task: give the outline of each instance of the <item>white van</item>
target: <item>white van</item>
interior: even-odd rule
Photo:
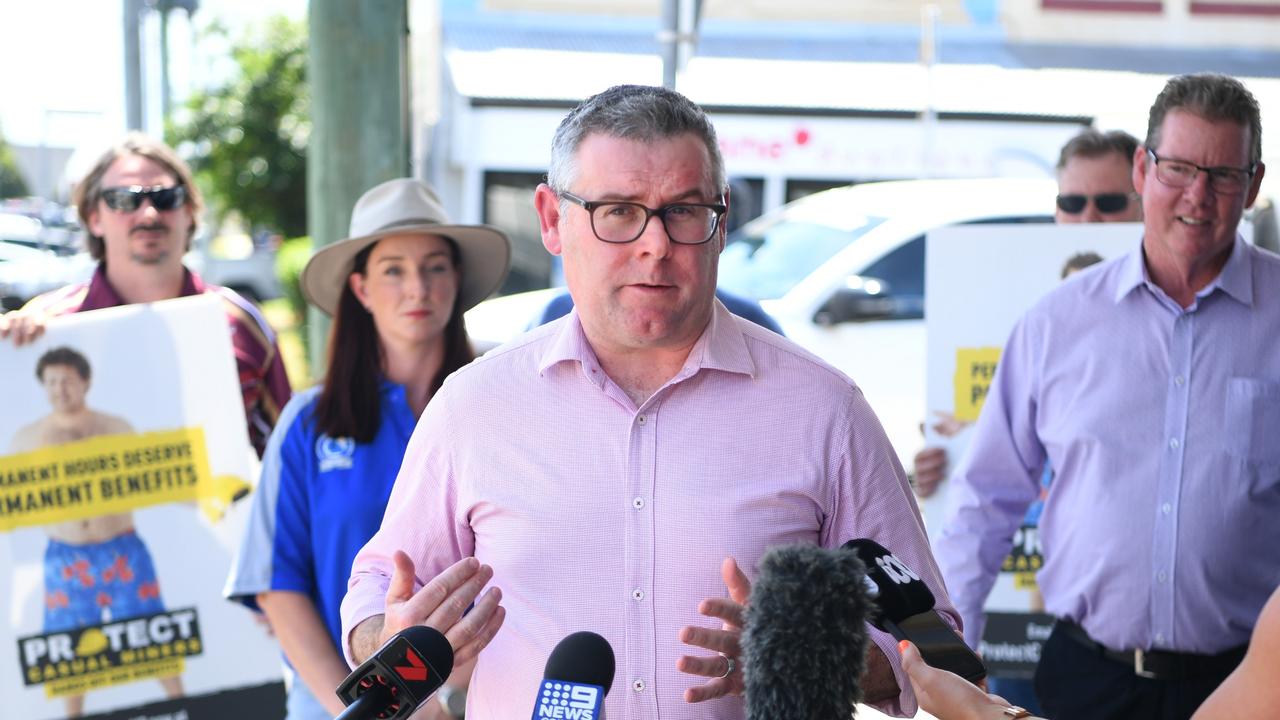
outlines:
[[[725,290],[757,300],[777,320],[788,337],[855,379],[876,412],[905,466],[924,442],[919,427],[924,418],[926,362],[924,307],[926,233],[939,227],[970,224],[1052,223],[1056,183],[1048,178],[902,181],[862,184],[825,191],[797,200],[746,225],[733,235],[720,259],[719,286]]]
[[[861,184],[815,193],[750,222],[731,235],[720,261],[719,284],[722,289],[757,300],[779,323],[788,337],[852,377],[868,398],[905,465],[923,444],[925,364],[924,285],[925,233],[939,227],[959,224],[1052,222],[1056,183],[1047,179],[984,179],[903,181]],[[526,327],[558,289],[524,293],[488,301],[467,313],[467,325],[472,337],[484,345],[506,341]]]

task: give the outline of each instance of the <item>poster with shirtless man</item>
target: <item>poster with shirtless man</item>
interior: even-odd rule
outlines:
[[[247,511],[255,460],[248,439],[228,334],[208,330],[226,326],[216,298],[199,296],[142,306],[128,306],[68,316],[54,321],[39,342],[20,348],[0,343],[0,569],[0,605],[6,620],[0,627],[0,651],[20,663],[0,665],[0,689],[6,698],[4,716],[31,718],[128,718],[271,717],[266,708],[280,709],[278,652],[267,633],[244,612],[221,599],[220,591]]]

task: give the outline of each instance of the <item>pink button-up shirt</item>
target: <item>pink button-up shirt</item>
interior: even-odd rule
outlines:
[[[675,670],[682,654],[710,654],[678,641],[683,625],[720,626],[696,611],[701,599],[727,595],[718,570],[724,556],[734,556],[750,577],[768,547],[801,541],[833,548],[854,537],[871,537],[889,548],[928,582],[947,617],[954,619],[902,469],[880,425],[855,383],[782,337],[732,316],[717,302],[714,316],[679,372],[639,408],[605,373],[583,334],[576,312],[492,352],[452,375],[430,403],[412,437],[380,530],[356,557],[342,613],[345,638],[359,621],[382,612],[395,549],[412,556],[420,578],[429,578],[468,554],[492,566],[507,609],[506,623],[479,658],[468,695],[468,716],[496,720],[530,717],[545,663],[554,645],[573,631],[590,630],[605,636],[615,651],[617,671],[605,703],[609,719],[742,719],[745,710],[739,696],[689,706],[682,693],[707,680]],[[873,640],[892,662],[902,694],[881,708],[911,715],[917,709],[891,637],[874,631]]]

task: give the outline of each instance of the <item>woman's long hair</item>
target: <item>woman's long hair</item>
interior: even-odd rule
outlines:
[[[315,410],[317,429],[331,438],[348,437],[359,443],[370,443],[377,434],[380,423],[380,382],[384,372],[385,357],[372,316],[357,300],[348,282],[344,283],[336,315],[333,320],[329,339],[328,368]],[[473,360],[475,356],[466,333],[461,306],[456,295],[452,311],[443,333],[445,350],[441,366],[431,383],[431,394],[435,394],[449,374]],[[367,270],[367,261],[376,242],[365,248],[354,258],[352,272],[364,275]],[[460,252],[452,239],[445,237],[453,266],[461,277]]]

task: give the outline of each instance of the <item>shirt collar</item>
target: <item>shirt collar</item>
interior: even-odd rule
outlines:
[[[691,350],[677,379],[690,376],[702,369],[719,370],[755,377],[755,367],[747,347],[745,337],[732,315],[717,297],[710,322]],[[587,371],[600,370],[600,364],[584,333],[576,307],[567,316],[542,355],[538,367],[540,375],[553,365],[568,361],[578,361]]]
[[[1115,303],[1120,303],[1131,291],[1148,283],[1141,238],[1136,248],[1126,255],[1122,262],[1117,282],[1114,299]]]
[[[1253,303],[1253,254],[1241,235],[1237,234],[1231,253],[1220,274],[1205,290],[1211,290],[1215,287],[1219,287],[1227,294],[1242,304],[1251,307]]]
[[[1244,305],[1253,306],[1252,257],[1247,244],[1241,235],[1237,234],[1227,261],[1219,275],[1210,283],[1196,294],[1198,298],[1207,297],[1213,290],[1218,288]],[[1145,264],[1145,257],[1141,240],[1138,247],[1127,255],[1123,261],[1116,288],[1114,299],[1117,304],[1132,291],[1138,287],[1146,285],[1156,287],[1151,279]]]
[[[126,304],[114,287],[109,282],[106,276],[106,266],[104,262],[100,262],[94,272],[89,284],[88,290],[80,309],[84,311],[118,306]],[[184,276],[182,289],[179,296],[184,297],[203,293],[206,289],[206,285],[198,275],[184,267]]]

